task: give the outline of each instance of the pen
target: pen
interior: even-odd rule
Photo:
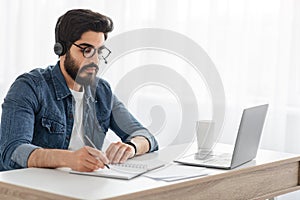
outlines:
[[[93,148],[97,149],[97,148],[94,144],[89,138],[87,135],[84,135],[85,137],[93,147]],[[104,165],[109,169],[110,169],[109,165],[105,164]]]

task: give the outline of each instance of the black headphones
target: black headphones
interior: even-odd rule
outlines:
[[[55,28],[55,42],[56,42],[54,46],[54,51],[56,55],[61,56],[65,54],[67,50],[65,42],[59,40],[59,28],[61,21],[63,17],[61,17],[58,21]]]

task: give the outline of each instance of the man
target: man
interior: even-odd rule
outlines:
[[[157,150],[159,145],[155,139],[128,111],[112,92],[108,83],[102,79],[96,78],[99,62],[105,62],[110,53],[109,49],[103,46],[108,34],[113,28],[113,23],[110,18],[90,10],[78,9],[68,11],[58,19],[55,30],[56,43],[53,50],[59,57],[58,63],[54,66],[50,66],[44,69],[35,69],[18,77],[9,90],[2,107],[0,150],[3,168],[6,170],[29,167],[45,167],[49,168],[66,167],[79,171],[92,171],[106,166],[110,163],[122,163],[134,156]],[[110,144],[105,153],[100,150],[109,127],[120,137],[122,141]]]

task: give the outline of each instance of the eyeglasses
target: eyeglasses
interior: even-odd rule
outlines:
[[[84,57],[86,58],[90,58],[94,56],[96,52],[98,53],[98,57],[101,61],[101,59],[105,61],[105,63],[107,63],[106,59],[111,53],[111,52],[107,47],[103,46],[99,47],[101,48],[96,49],[96,48],[92,46],[82,47],[80,45],[73,43],[71,43],[75,46],[81,49],[82,52]]]

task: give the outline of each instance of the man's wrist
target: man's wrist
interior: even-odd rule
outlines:
[[[148,140],[143,136],[138,136],[131,138],[129,142],[133,144],[134,145],[130,145],[134,147],[135,145],[135,151],[136,149],[135,155],[141,155],[145,153],[149,152],[150,146],[150,144]]]
[[[129,141],[128,142],[124,142],[127,144],[133,147],[134,149],[134,157],[137,153],[137,147],[133,142]]]

